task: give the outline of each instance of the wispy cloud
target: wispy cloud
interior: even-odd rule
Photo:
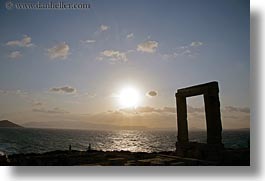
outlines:
[[[102,59],[107,58],[109,60],[113,62],[118,62],[116,61],[124,62],[128,61],[128,59],[126,53],[118,51],[112,50],[106,50],[100,53],[100,57],[97,58],[100,60],[104,60]]]
[[[134,114],[136,113],[140,114],[141,113],[174,113],[174,114],[176,113],[176,109],[173,107],[169,107],[157,108],[146,106],[145,107],[129,108],[128,108],[117,110],[121,112]]]
[[[26,47],[30,47],[34,45],[31,41],[31,37],[30,37],[26,35],[25,34],[21,40],[14,40],[6,42],[6,45],[9,46],[13,46]]]
[[[86,40],[81,40],[81,43],[92,44],[92,43],[96,43],[96,40],[93,40],[90,39]]]
[[[197,48],[204,45],[204,43],[199,41],[194,41],[187,45],[181,46],[180,46],[176,48],[175,49],[173,53],[164,54],[163,53],[162,58],[166,60],[169,59],[174,59],[178,57],[185,56],[190,57],[194,57],[195,52]]]
[[[14,51],[12,52],[7,56],[12,59],[17,59],[22,57],[22,53],[19,51]]]
[[[134,109],[130,108],[120,109],[119,111],[130,113],[161,113],[161,114],[164,113],[172,113],[176,114],[176,107],[170,107],[166,106],[162,108],[158,108],[146,106],[144,107],[138,107]],[[198,113],[202,113],[204,112],[204,108],[202,107],[197,108],[197,107],[188,106],[187,109],[188,113],[191,114]]]
[[[24,91],[17,89],[19,90],[0,90],[0,94],[13,95],[24,95],[22,96],[28,95],[28,92]]]
[[[131,39],[134,38],[134,34],[132,33],[128,34],[126,37],[127,39]]]
[[[63,86],[65,87],[55,87],[50,89],[50,92],[67,93],[69,94],[70,93],[75,93],[76,91],[76,89],[72,87],[68,86]]]
[[[197,41],[198,42],[195,41],[190,44],[191,47],[196,47],[204,45],[203,44],[203,42]]]
[[[100,26],[100,30],[101,32],[106,31],[110,28],[109,26],[101,24],[103,25]]]
[[[137,51],[149,53],[153,53],[156,52],[156,51],[158,47],[158,42],[149,40],[149,41],[144,42],[138,45],[137,47]]]
[[[32,104],[32,106],[37,106],[35,107],[42,106],[44,105],[42,104],[44,103],[40,102],[33,101]]]
[[[201,113],[205,112],[205,111],[204,107],[197,107],[187,106],[187,111],[190,113]]]
[[[230,106],[226,106],[225,109],[225,111],[232,112],[239,112],[246,113],[250,113],[250,108],[246,107],[240,107]]]
[[[96,93],[86,93],[82,95],[85,97],[90,98],[95,98],[97,96]]]
[[[60,43],[56,45],[49,49],[48,50],[49,57],[52,59],[60,58],[61,59],[66,59],[68,57],[70,49],[69,45],[65,42],[61,42],[63,43]]]
[[[98,95],[95,93],[91,93],[89,92],[81,93],[80,92],[74,96],[77,98],[82,98],[82,101],[84,97],[85,98],[92,99],[96,97]]]
[[[32,107],[36,109],[31,109],[37,116],[29,116],[21,114],[21,113],[9,115],[8,114],[2,115],[16,121],[21,119],[36,123],[36,118],[43,121],[42,124],[46,123],[48,117],[52,116],[53,120],[48,123],[53,124],[49,127],[57,128],[61,128],[67,124],[67,120],[75,120],[67,128],[83,128],[112,129],[116,128],[123,129],[127,126],[131,128],[139,129],[140,127],[160,129],[167,129],[176,130],[176,117],[177,115],[175,106],[160,107],[162,108],[148,106],[138,107],[135,109],[129,108],[117,110],[113,110],[92,114],[74,114],[69,111],[65,110],[61,108],[45,107],[39,107]],[[222,124],[224,129],[230,129],[249,128],[250,124],[250,115],[243,112],[228,112],[225,108],[221,110],[222,112]],[[188,106],[189,129],[206,129],[206,120],[203,107],[192,107]],[[90,123],[86,127],[84,123]],[[99,127],[94,127],[95,123]],[[63,121],[66,124],[62,124],[62,119]],[[40,122],[40,126],[42,127]]]
[[[56,107],[56,108],[51,109],[39,108],[33,108],[32,111],[35,112],[39,113],[52,114],[65,114],[69,113],[69,112]]]

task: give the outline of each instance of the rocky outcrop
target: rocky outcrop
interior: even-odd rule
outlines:
[[[248,166],[250,161],[249,158],[249,149],[247,150],[223,150],[223,156],[221,159],[213,161],[214,160],[205,160],[197,158],[189,158],[182,156],[178,156],[178,152],[169,152],[149,153],[139,152],[117,151],[111,151],[107,152],[101,151],[77,151],[73,150],[69,151],[56,151],[40,154],[19,154],[7,156],[0,157],[0,165],[21,166],[72,166],[76,165],[85,166],[148,166],[210,166],[233,165],[235,166],[244,165]]]

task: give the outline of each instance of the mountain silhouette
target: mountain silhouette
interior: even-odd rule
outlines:
[[[0,129],[1,127],[8,128],[22,128],[22,126],[18,125],[7,120],[3,120],[1,121],[0,122]]]

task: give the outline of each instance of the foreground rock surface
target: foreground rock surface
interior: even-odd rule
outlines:
[[[108,152],[100,151],[74,151],[76,150],[68,151],[57,151],[49,152],[41,154],[19,154],[7,156],[0,156],[0,165],[21,166],[223,166],[227,165],[242,166],[250,166],[249,149],[238,149],[236,150],[225,150],[219,160],[212,161],[210,160],[204,160],[193,158],[189,158],[177,156],[176,152],[143,153],[141,152],[115,151]]]

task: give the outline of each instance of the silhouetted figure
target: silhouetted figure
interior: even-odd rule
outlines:
[[[91,151],[91,144],[89,142],[88,150],[86,151]]]
[[[71,151],[71,143],[69,146],[69,151]]]
[[[177,142],[175,142],[175,149],[176,147],[175,151],[177,151]]]

